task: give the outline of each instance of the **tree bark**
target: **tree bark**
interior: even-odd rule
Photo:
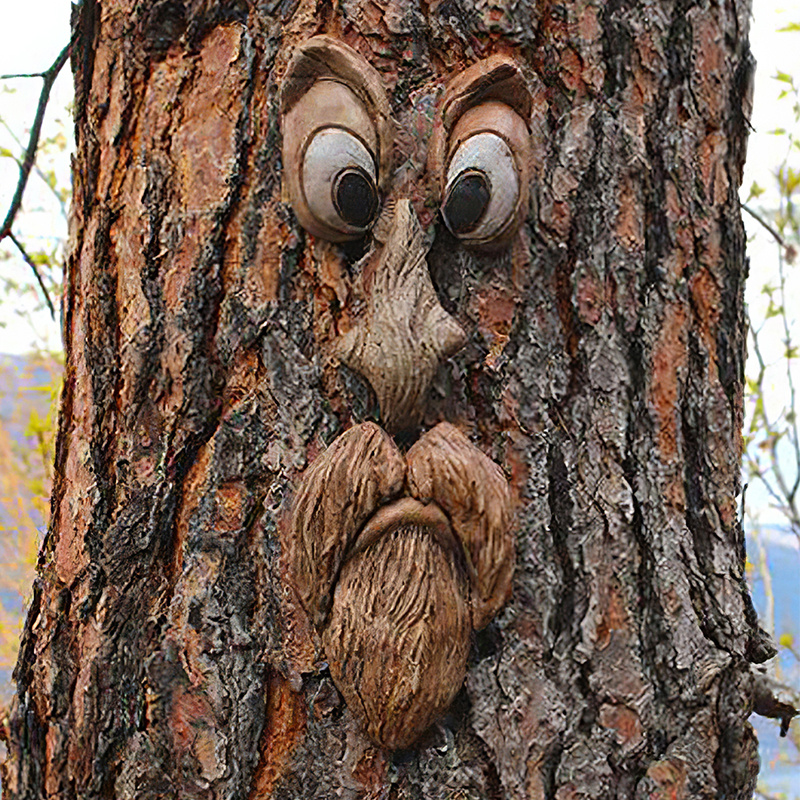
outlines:
[[[750,665],[771,655],[744,585],[744,542],[739,510],[743,399],[745,241],[737,197],[745,153],[751,61],[746,40],[750,3],[608,2],[341,0],[337,3],[84,0],[77,15],[75,189],[64,310],[66,365],[50,523],[15,674],[17,696],[3,729],[10,753],[2,778],[5,798],[595,798],[750,798],[758,769]],[[440,369],[427,401],[425,427],[448,419],[506,471],[516,506],[516,570],[512,597],[493,623],[474,637],[465,685],[447,715],[410,751],[390,753],[371,744],[334,687],[318,639],[287,582],[285,515],[302,471],[340,432],[375,414],[375,398],[368,384],[324,354],[350,314],[358,246],[322,246],[301,229],[281,191],[279,88],[294,46],[323,31],[347,42],[383,75],[398,128],[393,178],[398,196],[410,197],[433,245],[428,260],[440,302],[466,330],[469,343]],[[452,74],[496,51],[520,61],[532,88],[530,213],[516,242],[498,255],[465,251],[438,223],[426,190],[426,151],[437,101]]]

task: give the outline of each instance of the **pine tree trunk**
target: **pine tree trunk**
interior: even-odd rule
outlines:
[[[749,3],[563,3],[382,0],[215,2],[84,0],[75,22],[76,154],[72,238],[64,305],[66,364],[52,511],[15,677],[18,693],[3,732],[10,749],[2,786],[5,798],[557,798],[750,798],[758,767],[752,710],[751,664],[770,656],[743,582],[744,546],[739,510],[743,399],[745,241],[737,198],[745,152],[750,59],[747,42]],[[294,46],[323,31],[348,43],[378,69],[387,88],[405,162],[393,165],[433,242],[428,262],[440,301],[465,329],[469,343],[439,370],[426,405],[425,426],[452,421],[505,470],[514,496],[517,540],[513,596],[492,624],[474,637],[466,681],[449,712],[411,750],[392,753],[372,744],[336,690],[311,625],[287,582],[285,515],[303,470],[340,432],[373,415],[376,400],[367,382],[325,355],[350,300],[349,282],[360,252],[318,246],[298,223],[281,189],[279,91]],[[532,87],[530,212],[517,242],[499,255],[468,253],[442,231],[425,196],[424,168],[436,101],[453,73],[496,51],[519,59]]]

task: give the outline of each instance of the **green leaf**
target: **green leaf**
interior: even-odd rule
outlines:
[[[753,181],[749,191],[748,200],[760,197],[766,190],[755,181]]]
[[[782,633],[779,638],[779,644],[784,647],[791,648],[793,645],[794,640],[792,634],[788,633]]]
[[[777,32],[795,32],[800,31],[800,23],[796,22],[793,22],[781,28],[777,29]]]
[[[793,79],[791,75],[778,70],[776,75],[772,77],[776,80],[793,85]]]
[[[784,188],[787,195],[793,193],[800,183],[800,172],[796,171],[790,167],[788,167],[784,179]]]
[[[770,301],[765,315],[765,319],[770,319],[779,316],[783,315],[784,311],[783,306],[775,304],[774,302]]]

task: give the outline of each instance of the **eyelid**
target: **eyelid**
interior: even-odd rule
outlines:
[[[304,136],[303,148],[307,147],[308,142],[320,129],[329,127],[347,129],[357,135],[373,153],[378,153],[380,145],[374,123],[364,105],[352,89],[340,82],[333,79],[320,79],[297,102],[290,113],[284,119],[284,136],[291,127],[300,127]]]
[[[482,132],[493,133],[506,141],[513,150],[525,146],[528,135],[528,128],[520,116],[506,104],[494,99],[468,109],[458,120],[453,127],[448,140],[445,163],[447,165],[456,149],[468,138]]]

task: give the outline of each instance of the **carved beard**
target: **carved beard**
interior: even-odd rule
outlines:
[[[288,552],[298,596],[321,634],[335,683],[372,738],[387,748],[409,747],[451,703],[464,679],[471,630],[485,627],[510,593],[514,562],[509,487],[499,467],[473,446],[459,428],[442,422],[419,439],[404,458],[390,436],[378,426],[366,422],[343,433],[305,472],[294,503]]]
[[[464,680],[472,625],[464,564],[453,549],[447,548],[423,525],[405,524],[382,536],[345,562],[336,586],[329,623],[324,630],[323,640],[334,682],[374,740],[390,748],[407,748],[451,703]]]

